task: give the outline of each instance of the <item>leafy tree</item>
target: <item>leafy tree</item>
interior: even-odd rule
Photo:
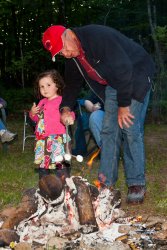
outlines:
[[[1,82],[4,82],[8,87],[12,86],[23,87],[31,86],[34,78],[38,73],[46,69],[55,67],[63,72],[63,59],[59,59],[53,64],[48,53],[44,49],[41,42],[42,32],[49,26],[55,24],[61,24],[70,27],[80,26],[93,23],[111,26],[117,29],[138,42],[145,47],[148,52],[153,54],[157,64],[157,69],[163,65],[164,70],[158,70],[159,74],[157,78],[162,79],[159,84],[157,80],[157,87],[158,91],[154,96],[156,100],[157,105],[160,105],[162,99],[167,90],[163,91],[165,79],[166,63],[166,44],[167,6],[165,0],[116,0],[53,0],[49,1],[39,0],[0,0],[0,64],[1,62],[0,72]],[[151,20],[149,15],[148,6],[150,6]],[[161,111],[159,107],[156,111],[159,115]],[[160,59],[159,55],[162,55],[162,62]],[[159,47],[160,54],[157,52]],[[162,93],[157,95],[158,92]]]

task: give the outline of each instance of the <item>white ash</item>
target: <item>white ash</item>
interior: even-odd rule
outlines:
[[[0,224],[0,228],[1,228],[4,222],[1,218]]]
[[[76,186],[75,185],[73,181],[73,180],[72,176],[71,178],[66,178],[66,184],[70,189],[73,193],[74,194],[78,193],[77,192]]]
[[[106,188],[102,190],[98,196],[97,200],[94,202],[93,202],[95,213],[95,215],[99,228],[103,228],[105,226],[110,225],[113,221],[121,216],[122,217],[126,216],[125,215],[125,214],[122,210],[118,209],[115,209],[116,203],[115,206],[112,206],[113,195],[110,191],[110,190]]]
[[[74,202],[70,197],[68,190],[65,194],[64,198],[64,202],[56,206],[51,203],[46,203],[46,201],[40,196],[38,192],[37,191],[36,195],[38,199],[38,209],[36,213],[34,214],[29,218],[23,221],[19,224],[17,228],[17,232],[20,236],[20,241],[26,241],[30,243],[32,243],[35,238],[35,241],[39,243],[44,244],[47,242],[49,236],[50,237],[54,236],[58,233],[61,237],[68,229],[68,231],[73,230],[77,231],[80,227],[78,218],[77,209]]]
[[[94,233],[88,234],[84,234],[80,237],[82,237],[82,241],[86,242],[87,245],[93,245],[102,243],[105,244],[111,243],[117,239],[119,237],[124,235],[123,233],[119,233],[118,229],[119,229],[120,224],[116,223],[111,223],[113,224],[109,226],[111,227],[104,228],[104,229]]]

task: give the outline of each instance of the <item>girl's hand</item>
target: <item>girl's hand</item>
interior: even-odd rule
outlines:
[[[121,129],[123,129],[123,125],[124,126],[128,128],[132,125],[133,125],[133,121],[132,121],[135,117],[131,114],[130,109],[129,107],[119,107],[118,110],[118,123]]]
[[[33,116],[39,113],[40,108],[35,104],[37,103],[33,103],[33,106],[32,106],[30,111],[32,115]]]

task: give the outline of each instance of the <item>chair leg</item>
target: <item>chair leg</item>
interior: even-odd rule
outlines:
[[[25,144],[25,140],[26,128],[27,112],[25,110],[24,115],[24,122],[23,135],[23,149],[22,149],[24,153]]]
[[[25,139],[23,137],[23,146],[22,150],[24,153],[25,143]]]
[[[22,149],[24,153],[25,143],[25,135],[26,131],[25,133],[26,128],[24,127],[27,125],[24,124],[23,137],[23,149]]]
[[[22,152],[24,152],[25,148],[26,139],[29,138],[35,138],[35,135],[30,134],[26,135],[26,127],[29,125],[31,128],[31,125],[28,124],[27,115],[28,117],[28,112],[26,111],[24,111],[24,120],[23,135],[23,139],[22,144],[23,144],[22,148]]]

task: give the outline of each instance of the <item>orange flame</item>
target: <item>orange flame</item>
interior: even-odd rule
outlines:
[[[100,147],[98,150],[93,153],[91,157],[87,163],[88,166],[91,167],[93,163],[93,160],[98,156],[100,152]]]
[[[92,182],[94,183],[93,184],[99,189],[100,189],[101,185],[100,181],[96,180]]]

